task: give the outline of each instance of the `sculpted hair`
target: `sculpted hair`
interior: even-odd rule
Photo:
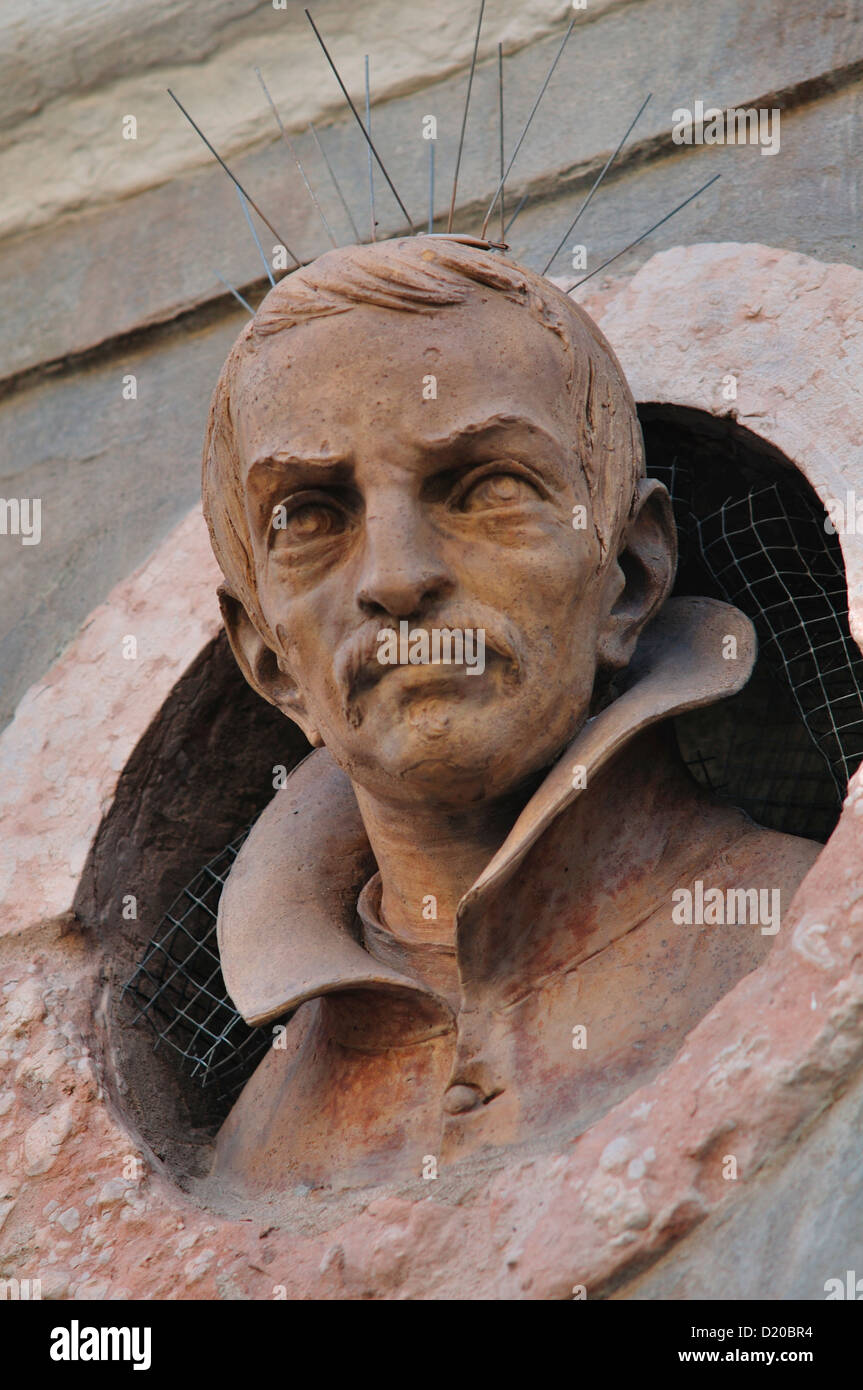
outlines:
[[[313,319],[344,313],[364,304],[399,312],[431,313],[447,306],[462,304],[482,288],[494,290],[522,307],[559,338],[566,361],[565,388],[573,403],[573,461],[586,473],[594,522],[603,561],[612,549],[629,514],[644,467],[643,442],[633,399],[615,354],[591,319],[549,281],[493,252],[455,241],[419,236],[332,250],[279,281],[235,342],[224,365],[212,399],[203,454],[203,504],[213,549],[228,585],[268,643],[271,638],[257,602],[252,551],[237,444],[234,394],[244,357],[262,340]]]

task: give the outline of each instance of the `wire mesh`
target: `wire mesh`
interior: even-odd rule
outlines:
[[[696,779],[770,828],[826,841],[836,820],[850,778],[863,757],[863,658],[850,633],[846,580],[838,538],[824,529],[826,513],[818,500],[795,475],[769,480],[757,475],[748,481],[732,466],[722,470],[736,485],[736,494],[717,501],[716,468],[692,466],[685,453],[649,470],[669,486],[681,545],[681,569],[687,576],[689,592],[713,592],[743,611],[753,621],[759,641],[759,658],[753,678],[736,698],[678,721],[680,748]]]
[[[239,850],[251,827],[246,828],[192,878],[165,914],[136,971],[123,989],[123,996],[136,1010],[132,1023],[145,1021],[155,1032],[154,1051],[165,1045],[177,1054],[185,1071],[203,1086],[213,1086],[223,1101],[232,1100],[264,1053],[270,1039],[265,1030],[248,1027],[227,994],[222,974],[216,934],[218,904],[223,885]]]
[[[702,554],[707,566],[725,596],[755,621],[765,660],[782,675],[812,738],[828,766],[839,796],[844,796],[849,779],[863,755],[863,657],[852,639],[849,626],[846,583],[838,540],[824,531],[824,512],[801,495],[781,491],[777,483],[752,490],[746,498],[726,501],[716,513],[697,522]]]

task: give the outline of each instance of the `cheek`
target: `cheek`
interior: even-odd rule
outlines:
[[[526,543],[500,567],[499,579],[503,600],[502,606],[513,619],[523,622],[526,629],[557,631],[562,628],[591,626],[598,605],[600,548],[593,533],[576,532],[570,527],[559,525],[550,529],[533,543]]]
[[[578,590],[600,566],[599,544],[593,529],[574,529],[568,510],[558,504],[526,517],[490,518],[477,525],[470,537],[461,537],[451,550],[455,569],[462,569],[466,576],[506,594],[512,584],[534,586],[548,592],[564,593],[571,589]]]
[[[277,656],[286,666],[302,691],[307,692],[315,685],[314,676],[327,670],[321,657],[326,645],[321,642],[318,627],[303,601],[287,597],[278,587],[264,582],[259,585],[259,599],[263,614],[275,638]]]
[[[570,562],[547,572],[544,579],[534,590],[534,610],[529,627],[535,658],[533,665],[537,675],[558,690],[565,690],[573,697],[589,694],[595,675],[602,605],[602,579],[592,564],[573,562],[570,554]]]
[[[292,601],[290,605],[281,603],[281,616],[272,626],[280,656],[306,705],[309,714],[322,730],[334,731],[341,727],[342,694],[336,680],[334,667],[337,642],[328,637],[302,602]]]

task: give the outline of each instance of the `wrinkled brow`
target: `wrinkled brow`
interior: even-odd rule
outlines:
[[[281,450],[274,454],[261,456],[252,460],[247,475],[249,483],[265,483],[269,477],[287,472],[292,469],[317,469],[326,470],[351,467],[352,459],[349,453],[340,454],[331,452],[316,454],[301,454]]]

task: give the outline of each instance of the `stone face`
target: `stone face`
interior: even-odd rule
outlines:
[[[42,497],[43,537],[40,546],[22,546],[18,537],[0,536],[0,722],[8,718],[27,685],[41,674],[89,611],[133,565],[141,562],[197,497],[201,438],[209,397],[228,345],[244,320],[241,312],[230,311],[202,329],[153,341],[63,377],[46,379],[0,402],[0,475],[2,496]],[[651,222],[644,211],[670,209],[707,178],[719,159],[728,175],[606,274],[618,278],[666,238],[680,242],[724,236],[768,240],[774,207],[782,210],[783,238],[832,262],[856,256],[850,184],[837,191],[828,223],[821,218],[822,156],[836,168],[860,98],[856,88],[794,113],[783,127],[783,150],[774,162],[748,150],[688,149],[686,161],[660,162],[619,179],[593,201],[582,234],[593,267]],[[514,251],[540,267],[578,206],[571,195],[526,207],[514,229]],[[105,273],[99,324],[121,310],[126,293],[130,320],[146,310],[150,270],[145,258],[112,300],[113,283]],[[69,324],[77,324],[75,293],[52,280],[45,294],[71,295],[58,321],[42,319],[45,330],[62,338],[40,344],[36,331],[16,339],[16,347],[34,353],[57,350]],[[722,410],[721,383],[729,361],[710,361],[718,330],[714,317],[698,339],[702,358],[716,385],[711,405]],[[763,197],[763,168],[786,158],[794,159],[794,179],[773,181],[769,205]],[[236,245],[240,274],[257,274],[254,247],[249,255],[241,217]],[[12,295],[15,275],[37,273],[36,238],[25,262],[7,257]],[[124,374],[138,375],[138,400],[122,399]],[[847,375],[855,351],[853,344],[836,357],[836,372]],[[200,276],[201,293],[212,262],[203,256],[187,273]],[[577,292],[590,303],[604,277],[600,275]],[[175,190],[164,213],[170,222],[182,200]],[[226,187],[226,214],[239,217],[236,200]],[[626,364],[635,375],[649,365],[649,356]],[[853,312],[853,300],[838,305],[840,314]],[[824,388],[831,390],[832,372],[823,371]],[[41,301],[34,300],[28,311],[38,318]],[[684,352],[672,370],[687,370]],[[670,337],[662,349],[668,359]],[[765,319],[758,332],[770,331]]]
[[[321,1192],[298,1192],[265,1219],[228,1209],[203,1180],[181,1192],[168,1167],[122,1113],[124,1085],[107,1019],[101,972],[111,964],[110,938],[71,916],[75,894],[102,821],[117,796],[121,773],[185,670],[216,631],[215,575],[198,515],[193,515],[151,561],[115,591],[48,675],[31,690],[0,740],[4,822],[15,828],[7,843],[4,934],[0,943],[0,1060],[4,1068],[0,1121],[0,1276],[43,1279],[43,1289],[58,1297],[480,1297],[567,1298],[582,1284],[590,1297],[710,1293],[704,1261],[693,1247],[703,1231],[732,1296],[771,1296],[758,1291],[786,1251],[790,1270],[779,1286],[803,1298],[823,1299],[825,1280],[852,1268],[850,1206],[859,1187],[859,1164],[849,1127],[856,1125],[863,1049],[863,977],[860,973],[863,883],[863,778],[854,779],[837,829],[802,886],[765,965],[743,979],[697,1027],[671,1065],[559,1153],[536,1154],[510,1169],[473,1172],[333,1203]],[[838,481],[863,487],[859,472],[859,374],[853,359],[862,296],[860,272],[761,247],[722,246],[665,253],[616,296],[598,292],[591,301],[641,400],[672,402],[716,416],[715,372],[729,361],[740,374],[739,423],[782,448],[822,493]],[[821,1161],[830,1166],[830,1192],[782,1233],[789,1207],[811,1202],[806,1176]],[[862,617],[855,538],[845,537],[855,632]],[[119,662],[116,649],[132,618],[144,660]],[[728,1154],[737,1157],[737,1181],[722,1176]],[[747,1268],[736,1266],[734,1250],[746,1250]],[[780,393],[777,362],[791,385]]]

